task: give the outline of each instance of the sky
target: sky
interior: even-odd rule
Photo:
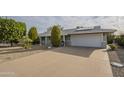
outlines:
[[[47,28],[56,24],[58,24],[65,28],[65,29],[68,28],[75,28],[77,26],[95,26],[99,25],[103,28],[111,28],[109,29],[113,28],[118,30],[118,32],[120,31],[124,32],[123,29],[124,31],[124,16],[9,16],[6,18],[11,18],[16,20],[17,21],[25,22],[27,26],[28,31],[30,27],[31,28],[33,26],[37,27],[38,32],[41,33],[47,31]]]

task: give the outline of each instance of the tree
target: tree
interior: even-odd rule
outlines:
[[[54,47],[59,47],[61,42],[61,30],[59,26],[58,25],[54,25],[56,26],[53,26],[51,33],[51,42]]]
[[[16,39],[18,39],[18,34],[16,26],[16,24],[15,20],[9,19],[1,19],[0,23],[0,27],[1,27],[0,31],[2,35],[2,39],[1,37],[2,40],[10,41],[12,47],[12,42]]]
[[[27,37],[28,36],[23,36],[23,37],[20,42],[21,43],[23,48],[27,49],[31,48],[31,46],[32,40]]]
[[[33,41],[34,44],[36,44],[36,43],[39,38],[38,37],[38,33],[36,27],[31,27],[28,33],[29,38]]]
[[[26,32],[26,27],[25,23],[20,22],[16,22],[16,21],[12,19],[8,19],[0,18],[0,40],[4,41],[8,41],[12,44],[10,45],[13,46],[13,42],[17,41],[23,37],[25,32]]]
[[[16,22],[15,28],[16,26],[16,32],[15,33],[17,34],[14,34],[18,37],[14,38],[13,39],[14,44],[15,43],[20,42],[18,41],[24,37],[22,36],[26,36],[26,24],[22,22]]]
[[[26,36],[26,32],[27,32],[26,28],[26,24],[22,22],[17,22],[17,26],[21,36],[21,38],[24,36]]]

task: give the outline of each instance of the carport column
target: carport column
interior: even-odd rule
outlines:
[[[102,36],[102,47],[105,48],[107,44],[107,38],[106,33],[103,33]]]
[[[64,47],[65,45],[65,35],[63,35]]]
[[[42,44],[42,37],[40,35],[40,47]]]
[[[45,46],[47,46],[47,35],[45,38]]]

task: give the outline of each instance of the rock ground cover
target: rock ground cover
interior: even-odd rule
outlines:
[[[124,49],[120,48],[115,51],[108,51],[109,59],[110,59],[110,63],[115,62],[119,63],[124,64]],[[113,76],[120,77],[124,77],[124,67],[120,67],[112,66],[111,64],[113,75]]]

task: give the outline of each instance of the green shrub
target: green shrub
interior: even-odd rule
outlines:
[[[123,46],[124,48],[124,36],[121,35],[121,36],[116,37],[115,42],[116,40],[116,42],[119,46]]]
[[[114,39],[115,39],[115,36],[113,35],[107,35],[107,42],[108,44],[112,44]]]
[[[56,26],[53,26],[51,33],[51,42],[54,47],[59,47],[61,43],[61,30],[59,26],[55,25]]]
[[[23,48],[27,49],[31,48],[32,42],[33,41],[26,36],[24,36],[21,41],[21,44]]]
[[[116,49],[117,47],[117,46],[113,44],[109,44],[109,48],[110,47],[112,51]]]

